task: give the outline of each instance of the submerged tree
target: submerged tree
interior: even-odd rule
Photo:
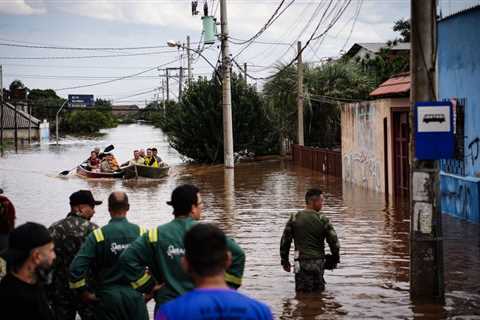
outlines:
[[[223,135],[222,98],[221,85],[216,78],[209,80],[204,77],[192,82],[184,93],[180,102],[169,106],[165,111],[165,115],[157,122],[168,136],[171,146],[183,155],[198,162],[207,163],[214,163],[223,161]],[[278,138],[274,137],[274,131],[271,124],[266,116],[261,99],[253,86],[249,85],[235,74],[232,74],[232,106],[234,145],[235,151],[248,150],[258,155],[271,153],[276,151]]]

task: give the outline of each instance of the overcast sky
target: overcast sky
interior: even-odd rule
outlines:
[[[22,80],[28,88],[60,89],[91,84],[153,69],[138,76],[105,84],[75,89],[58,90],[58,94],[65,97],[69,94],[93,94],[97,97],[112,99],[118,104],[134,103],[142,105],[141,101],[154,99],[155,90],[161,85],[161,71],[156,71],[155,66],[176,67],[180,65],[181,51],[165,47],[167,39],[185,42],[186,36],[190,34],[193,48],[202,48],[200,41],[202,28],[201,15],[191,16],[191,0],[0,0],[0,44],[107,48],[153,46],[158,48],[127,50],[60,50],[36,48],[24,48],[0,45],[0,62],[3,66],[4,87],[16,78]],[[304,53],[304,61],[319,61],[327,57],[336,57],[357,42],[385,42],[398,36],[391,30],[395,20],[409,17],[409,0],[353,0],[332,29],[323,37],[311,43]],[[289,45],[298,40],[307,41],[327,7],[329,0],[296,0],[258,39],[238,56],[244,45],[231,44],[232,54],[240,64],[247,63],[249,72],[253,76],[266,76],[273,72],[272,66],[279,62],[289,62],[295,54],[295,46]],[[235,39],[248,39],[259,30],[273,13],[281,0],[227,0],[230,35]],[[442,0],[440,4],[444,15],[480,3],[480,0]],[[194,75],[210,76],[212,68],[198,57],[194,62]],[[219,42],[212,46],[204,48],[204,54],[212,64],[216,64],[219,51]],[[210,12],[219,19],[218,0],[208,0]],[[178,92],[178,80],[173,78],[170,84],[173,99]],[[319,28],[317,34],[324,32],[330,21],[327,16]],[[202,11],[204,1],[199,0],[198,9]],[[335,5],[341,6],[344,1],[335,0]],[[91,57],[110,55],[115,57]]]

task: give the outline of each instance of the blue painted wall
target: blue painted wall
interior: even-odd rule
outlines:
[[[439,99],[466,98],[465,113],[465,158],[463,162],[465,176],[443,174],[441,183],[442,193],[442,211],[473,222],[480,223],[479,212],[480,208],[479,179],[473,178],[480,173],[480,6],[442,20],[438,22],[438,87]],[[473,191],[466,201],[463,194],[467,189]]]

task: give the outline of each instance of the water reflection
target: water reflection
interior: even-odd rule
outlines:
[[[49,224],[64,217],[69,210],[68,195],[81,188],[91,189],[96,197],[105,200],[114,189],[129,193],[131,203],[130,220],[146,227],[153,227],[172,219],[171,208],[166,204],[173,189],[181,183],[194,183],[201,189],[205,204],[204,220],[217,223],[245,249],[247,260],[242,291],[269,304],[279,319],[441,319],[462,315],[478,315],[480,308],[480,235],[478,227],[445,217],[446,289],[446,306],[416,305],[410,301],[408,289],[409,259],[408,232],[409,228],[408,203],[392,203],[386,207],[384,196],[348,185],[343,185],[340,180],[305,169],[292,166],[289,162],[277,161],[241,164],[234,170],[224,170],[223,166],[186,165],[168,143],[160,130],[144,125],[128,125],[109,130],[105,136],[94,140],[63,140],[60,146],[51,145],[26,147],[17,154],[8,151],[0,161],[0,186],[13,201],[17,209],[19,224],[28,220]],[[325,213],[333,222],[341,242],[341,263],[338,270],[326,272],[327,290],[322,294],[295,295],[293,274],[285,273],[280,265],[279,242],[285,224],[290,214],[304,207],[304,195],[307,189],[314,186],[320,187],[325,193]],[[114,143],[114,152],[121,162],[131,157],[131,151],[140,147],[157,146],[160,154],[172,167],[169,177],[153,181],[146,179],[97,181],[78,178],[74,175],[59,177],[59,172],[73,167],[87,156],[95,146],[103,147]],[[94,221],[101,225],[110,220],[105,202],[97,210]]]

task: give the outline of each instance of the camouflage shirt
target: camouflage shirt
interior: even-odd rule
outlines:
[[[328,218],[324,215],[314,211],[308,210],[303,210],[291,215],[287,223],[281,239],[280,250],[282,265],[287,264],[289,260],[289,255],[292,239],[295,244],[295,250],[299,253],[298,259],[318,259],[324,258],[325,252],[325,239],[330,247],[332,255],[339,255],[340,245],[335,231]]]
[[[79,216],[76,213],[72,212],[67,215],[67,217],[51,225],[49,231],[54,241],[56,257],[54,265],[54,276],[51,290],[56,295],[60,292],[70,292],[68,283],[69,277],[69,267],[71,263],[89,233],[98,228],[97,225],[84,218]]]

